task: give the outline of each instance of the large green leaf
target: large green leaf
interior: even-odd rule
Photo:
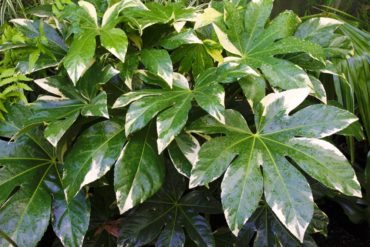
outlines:
[[[10,143],[3,141],[0,142],[0,163],[1,171],[0,176],[1,180],[0,185],[0,201],[1,205],[0,212],[0,222],[1,230],[7,234],[19,246],[35,246],[41,238],[46,230],[49,223],[51,208],[51,198],[43,183],[52,165],[51,159],[43,151],[40,147],[37,141],[27,136],[21,136],[15,143]],[[4,239],[0,237],[0,246],[12,246]]]
[[[255,210],[260,200],[263,180],[263,188],[265,199],[272,210],[285,227],[302,242],[308,225],[311,220],[313,212],[313,200],[311,190],[305,178],[290,162],[286,157],[292,158],[303,171],[329,188],[337,190],[347,195],[361,197],[360,187],[352,168],[344,156],[338,149],[328,142],[320,139],[338,132],[357,120],[355,116],[348,112],[332,106],[320,105],[309,106],[290,116],[289,113],[302,103],[309,93],[308,88],[290,90],[280,93],[275,93],[267,95],[256,108],[255,120],[256,124],[256,133],[252,133],[240,113],[232,110],[226,111],[224,126],[208,117],[196,121],[191,127],[192,131],[207,133],[223,133],[227,136],[214,138],[204,144],[199,153],[199,159],[193,168],[190,179],[190,187],[207,184],[220,176],[227,170],[221,187],[222,191],[222,201],[228,223],[233,232],[237,233]],[[263,168],[263,177],[258,169]]]
[[[256,69],[259,68],[273,87],[281,89],[291,89],[305,87],[310,87],[312,95],[316,96],[315,92],[315,88],[304,70],[297,65],[282,58],[281,55],[293,53],[306,53],[318,59],[323,59],[325,54],[322,48],[315,43],[292,36],[301,20],[292,12],[288,11],[282,13],[269,23],[268,21],[273,5],[273,0],[253,0],[245,7],[230,3],[224,3],[224,22],[219,19],[213,24],[217,36],[224,49],[233,55],[224,59],[226,60],[248,65]]]
[[[164,180],[165,172],[165,167],[162,157],[158,156],[156,150],[152,148],[155,147],[155,138],[153,135],[153,128],[149,127],[134,135],[128,142],[124,148],[115,166],[115,170],[114,185],[116,193],[118,207],[121,213],[123,213],[132,208],[138,204],[143,202],[157,192],[160,188]]]
[[[57,160],[55,156],[55,151],[43,136],[40,129],[35,128],[21,135],[13,142],[0,141],[0,216],[0,220],[1,230],[14,241],[19,246],[35,246],[42,237],[47,228],[50,218],[50,213],[53,212],[53,223],[59,222],[54,228],[56,233],[61,239],[63,243],[71,243],[67,246],[81,246],[87,227],[89,220],[89,216],[85,198],[80,196],[78,201],[73,200],[67,207],[67,205],[61,184],[61,178],[57,166]],[[19,105],[12,105],[10,111],[5,122],[1,124],[4,128],[0,129],[0,135],[5,137],[12,136],[22,128],[32,114],[27,107]],[[0,238],[0,246],[9,246],[5,239]],[[78,230],[72,234],[71,230]],[[68,206],[68,213],[65,211]],[[64,224],[60,224],[62,220]]]
[[[197,213],[217,213],[221,210],[219,203],[205,191],[193,191],[184,195],[186,184],[183,177],[178,176],[175,171],[169,170],[165,185],[157,194],[131,212],[123,222],[121,226],[119,241],[119,246],[143,246],[151,242],[156,239],[156,246],[184,246],[185,242],[185,231],[188,237],[199,246],[215,246],[214,239],[209,225],[205,218]]]
[[[173,140],[181,131],[186,124],[191,105],[192,100],[195,99],[199,106],[220,122],[224,122],[224,88],[217,82],[229,82],[246,75],[252,73],[250,70],[254,71],[248,67],[238,68],[232,66],[233,70],[228,71],[227,68],[231,67],[229,63],[216,68],[211,68],[204,71],[195,79],[195,85],[193,90],[189,89],[189,84],[186,78],[178,73],[173,73],[174,83],[172,90],[162,85],[163,89],[146,89],[127,93],[118,98],[113,107],[116,108],[124,107],[130,104],[126,117],[126,123],[125,127],[127,136],[132,133],[146,126],[157,114],[158,152],[161,153]],[[149,78],[149,82],[153,83],[152,78]]]
[[[103,121],[92,126],[82,133],[76,141],[73,147],[66,156],[64,164],[63,184],[66,197],[68,202],[70,202],[83,186],[92,182],[103,176],[111,167],[115,162],[118,157],[123,145],[125,141],[124,130],[119,124],[111,121]]]

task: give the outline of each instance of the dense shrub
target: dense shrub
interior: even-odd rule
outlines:
[[[274,0],[265,0],[213,2],[207,5],[187,6],[180,3],[143,3],[138,0],[94,1],[59,1],[55,4],[33,10],[34,17],[29,19],[13,19],[10,25],[4,25],[1,43],[0,98],[0,232],[0,245],[36,246],[50,225],[63,246],[140,246],[154,244],[158,246],[248,246],[284,246],[313,245],[312,233],[326,234],[327,218],[314,201],[324,195],[332,197],[340,196],[354,200],[362,197],[361,186],[349,161],[335,145],[335,139],[344,136],[353,143],[353,137],[363,141],[364,135],[354,111],[332,101],[333,97],[326,92],[330,86],[320,82],[320,75],[339,75],[337,65],[352,55],[356,44],[342,29],[343,21],[326,17],[312,17],[302,21],[293,11],[285,11],[270,19]]]

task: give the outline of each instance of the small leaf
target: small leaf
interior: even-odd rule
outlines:
[[[214,29],[221,44],[224,48],[224,49],[233,54],[240,55],[240,56],[242,55],[241,51],[238,50],[233,44],[230,40],[228,36],[215,24],[213,24]]]
[[[223,87],[217,83],[211,83],[207,84],[197,84],[193,92],[196,100],[199,106],[201,107],[216,119],[222,123],[226,122],[225,121],[224,114],[225,109],[224,104],[225,93]]]
[[[189,112],[191,108],[192,95],[190,93],[187,97],[176,102],[174,106],[164,111],[158,115],[157,122],[157,126],[158,140],[157,138],[158,151],[159,155],[164,150],[181,131],[185,125],[187,121]]]
[[[75,85],[80,78],[92,64],[95,51],[96,42],[95,39],[96,34],[95,31],[85,31],[75,37],[67,55],[64,59],[63,63],[67,71],[69,76],[74,84]]]
[[[194,166],[198,159],[198,153],[200,149],[200,145],[196,138],[189,134],[185,133],[178,135],[168,148],[169,155],[172,162],[175,167],[179,173],[187,177],[190,177],[190,174],[193,164]]]
[[[196,36],[192,30],[183,32],[167,37],[160,42],[161,46],[165,48],[170,50],[175,49],[182,45],[189,44],[203,44],[201,40]]]
[[[76,113],[66,117],[65,119],[57,121],[51,123],[45,128],[44,135],[47,140],[55,147],[56,147],[59,141],[66,132],[72,125],[76,120],[79,115],[80,114]]]
[[[107,95],[104,91],[102,92],[94,98],[92,99],[90,103],[82,108],[81,113],[82,115],[87,116],[95,116],[109,118],[109,115],[107,105]]]
[[[171,87],[172,87],[173,81],[173,68],[171,59],[167,51],[166,50],[152,49],[146,49],[142,51],[141,56],[142,62],[149,71],[159,76]]]
[[[124,31],[120,29],[117,28],[107,29],[103,29],[100,36],[102,46],[106,48],[109,51],[116,57],[123,62],[125,61],[125,58],[128,45],[128,40],[126,35]]]

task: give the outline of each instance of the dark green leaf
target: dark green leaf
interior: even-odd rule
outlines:
[[[63,190],[62,181],[62,175],[56,165],[50,174],[49,173],[47,184],[48,188],[52,191],[53,195],[52,209],[53,213],[52,222],[52,226],[54,231],[65,247],[66,246],[71,246],[75,247],[81,246],[89,225],[90,215],[90,203],[82,191],[68,203]]]
[[[44,186],[44,181],[52,165],[51,161],[38,142],[30,134],[29,136],[23,135],[15,142],[9,143],[4,141],[0,141],[0,165],[1,169],[0,178],[0,223],[2,231],[7,235],[19,246],[35,246],[41,238],[46,230],[49,223],[51,207],[51,198]],[[8,246],[9,244],[4,238],[0,238],[0,246]]]

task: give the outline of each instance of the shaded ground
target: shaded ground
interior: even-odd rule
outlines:
[[[327,247],[335,246],[336,247],[370,247],[370,228],[366,223],[362,224],[353,224],[344,213],[340,206],[332,202],[328,201],[319,207],[329,216],[330,222],[328,228],[328,237],[326,238],[322,236],[313,236],[318,246]]]

